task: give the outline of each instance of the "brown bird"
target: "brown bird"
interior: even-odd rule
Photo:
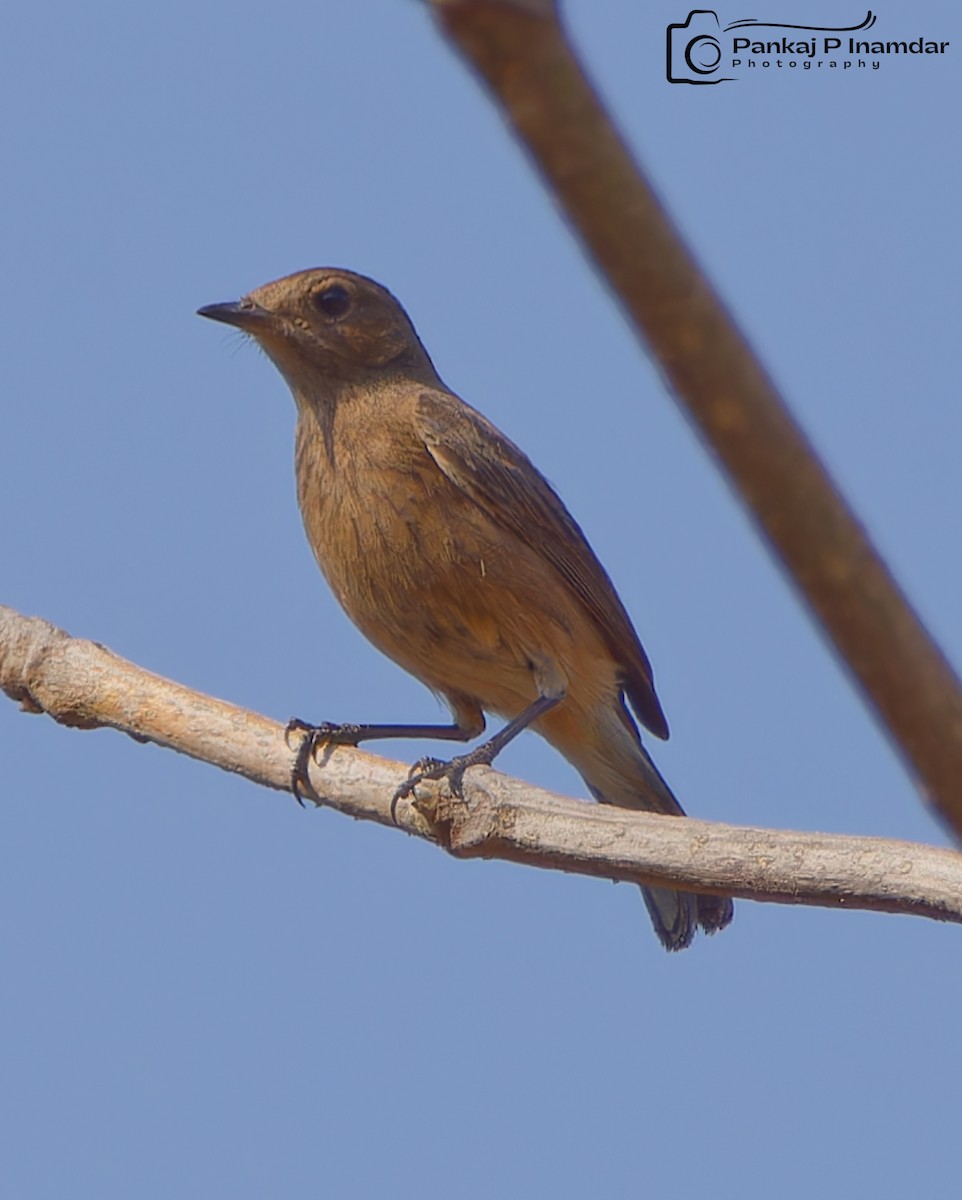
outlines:
[[[373,644],[447,701],[453,716],[452,726],[364,725],[308,727],[293,785],[295,791],[314,745],[396,737],[433,737],[467,742],[484,732],[486,711],[509,722],[475,750],[448,763],[420,762],[402,795],[422,779],[448,777],[456,790],[466,767],[490,762],[525,727],[535,730],[571,761],[599,802],[681,816],[684,811],[648,756],[625,700],[645,727],[662,739],[669,729],[653,685],[652,668],[612,582],[560,498],[519,448],[486,419],[445,387],[401,305],[378,283],[346,270],[322,268],[297,273],[260,287],[240,301],[201,308],[199,314],[237,327],[257,340],[287,381],[297,405],[296,488],[307,536],[325,578],[348,615]],[[658,936],[669,951],[687,947],[698,925],[712,933],[732,921],[731,899],[647,886],[642,890]]]

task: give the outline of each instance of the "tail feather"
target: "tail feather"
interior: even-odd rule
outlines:
[[[587,785],[596,800],[603,803],[682,816],[685,812],[638,739],[632,738],[629,746],[625,727],[619,723],[616,736],[607,742],[611,750],[604,763],[578,764]],[[668,888],[643,886],[641,890],[657,936],[667,951],[679,951],[689,946],[698,927],[711,935],[723,929],[732,921],[734,913],[732,900],[728,897],[690,893]]]
[[[698,904],[698,923],[705,933],[712,935],[722,930],[730,924],[733,919],[734,913],[733,901],[730,897],[704,894],[699,894],[697,898]]]
[[[656,933],[665,949],[672,952],[687,948],[692,942],[698,922],[697,909],[697,896],[667,888],[642,886],[641,891]]]

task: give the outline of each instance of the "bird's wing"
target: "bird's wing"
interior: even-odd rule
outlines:
[[[544,557],[593,619],[624,674],[624,689],[640,721],[658,737],[668,737],[668,724],[655,693],[651,667],[629,617],[610,580],[583,533],[558,496],[521,450],[480,414],[452,394],[432,389],[419,393],[415,419],[420,438],[441,471],[491,519]]]

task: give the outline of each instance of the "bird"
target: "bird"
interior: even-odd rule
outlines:
[[[662,740],[669,732],[647,655],[609,576],[555,490],[511,439],[444,385],[404,308],[385,287],[365,276],[342,268],[313,268],[269,282],[236,301],[202,306],[198,315],[236,327],[257,342],[285,379],[296,403],[295,467],[297,496],[308,541],[330,588],[350,619],[375,646],[448,703],[451,725],[346,725],[291,723],[305,731],[292,782],[293,792],[316,745],[398,737],[473,741],[486,731],[486,713],[504,719],[503,728],[473,750],[447,762],[420,760],[398,795],[408,794],[421,780],[446,778],[457,794],[466,769],[490,762],[524,729],[538,732],[575,767],[596,802],[682,817],[684,811],[643,745],[637,723]],[[732,899],[657,886],[641,887],[658,938],[669,952],[688,947],[698,927],[713,934],[733,920]]]

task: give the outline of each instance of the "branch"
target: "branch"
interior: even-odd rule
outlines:
[[[948,850],[891,840],[744,828],[592,805],[556,796],[487,769],[474,769],[465,777],[465,801],[458,801],[438,785],[425,785],[416,801],[399,803],[397,826],[465,858],[496,858],[543,868],[767,901],[903,913],[962,923],[962,855]],[[0,688],[29,712],[46,713],[62,724],[84,729],[110,727],[239,774],[263,786],[288,791],[293,758],[283,725],[152,674],[90,641],[74,638],[39,618],[27,618],[0,605]],[[339,746],[309,770],[315,801],[354,817],[392,826],[391,799],[408,766]]]
[[[567,41],[552,0],[431,0],[437,21],[455,47],[485,81],[585,249],[620,300],[624,310],[779,559],[942,818],[962,838],[962,691],[955,673],[908,602],[718,296],[713,291],[616,130]]]

